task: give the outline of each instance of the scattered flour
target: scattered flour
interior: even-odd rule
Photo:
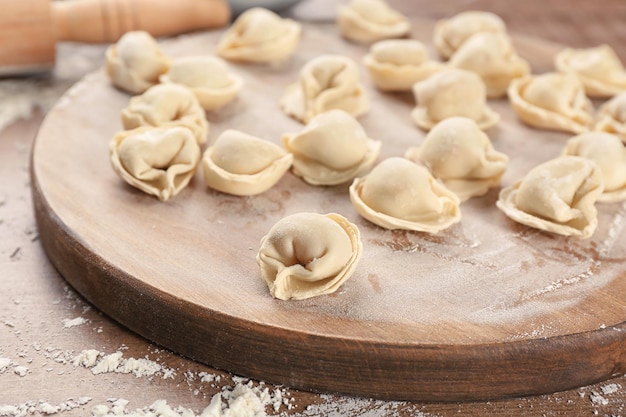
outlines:
[[[123,352],[119,351],[106,355],[105,353],[92,349],[88,349],[80,352],[72,358],[71,363],[76,367],[83,366],[81,367],[89,368],[94,375],[106,373],[117,373],[132,374],[137,377],[151,377],[157,375],[161,375],[163,379],[169,378],[173,378],[175,374],[175,370],[164,367],[157,362],[144,358],[123,358]]]
[[[0,357],[0,373],[2,373],[6,371],[12,364],[12,363],[11,359],[3,357]]]
[[[26,376],[28,374],[29,370],[28,368],[24,366],[18,365],[13,368],[14,373],[19,376],[22,377]]]
[[[608,384],[601,387],[602,393],[605,395],[609,395],[618,392],[621,387],[620,385],[615,383],[610,383],[612,384]]]
[[[69,328],[77,326],[84,324],[88,322],[88,320],[82,317],[77,317],[73,319],[63,319],[63,328]]]

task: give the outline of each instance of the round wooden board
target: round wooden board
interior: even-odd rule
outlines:
[[[583,241],[544,233],[512,222],[495,208],[498,189],[462,204],[463,222],[437,235],[384,230],[359,217],[348,199],[347,186],[311,187],[289,173],[273,188],[258,197],[235,197],[216,192],[205,187],[199,170],[188,188],[165,204],[125,184],[113,171],[108,160],[108,142],[121,127],[119,114],[130,96],[113,88],[102,70],[76,84],[46,116],[32,152],[32,189],[41,242],[51,260],[65,278],[99,309],[143,336],[170,349],[220,369],[295,388],[368,396],[382,399],[446,401],[487,399],[553,392],[597,382],[624,371],[626,362],[625,204],[599,204],[599,227],[593,238]],[[304,211],[341,213],[361,228],[364,254],[354,275],[335,294],[302,301],[273,300],[261,277],[255,259],[261,237],[283,216]],[[221,111],[209,113],[211,143],[220,132],[231,127],[279,143],[282,133],[299,131],[303,126],[281,113],[278,102],[287,85],[296,81],[299,68],[309,59],[323,53],[340,53],[359,61],[368,48],[341,40],[333,25],[307,25],[298,53],[286,63],[272,66],[230,65],[247,83],[237,100]],[[512,158],[501,185],[511,184],[537,164],[558,155],[569,135],[527,128],[518,121],[506,100],[491,100],[490,105],[503,116],[499,125],[487,131],[495,147]],[[374,89],[364,67],[361,78],[371,98],[371,111],[360,120],[370,136],[383,141],[381,158],[402,155],[408,147],[419,144],[425,135],[409,120],[414,98],[409,94],[383,94]],[[209,32],[164,41],[163,48],[172,56],[211,53],[220,32]],[[531,62],[535,73],[551,71],[556,45],[516,37],[518,52]],[[415,21],[412,36],[430,45],[432,22]]]

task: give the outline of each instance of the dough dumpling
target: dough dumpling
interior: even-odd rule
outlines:
[[[426,136],[421,146],[408,149],[404,156],[410,160],[424,164],[436,178],[457,195],[461,201],[485,194],[490,188],[498,186],[501,178],[507,167],[509,159],[505,154],[495,151],[489,138],[477,125],[473,120],[460,117],[453,117],[444,120],[435,126]]]
[[[477,74],[466,70],[451,68],[447,68],[434,74],[425,80],[417,83],[413,86],[413,91],[417,104],[412,113],[412,117],[415,123],[424,130],[429,130],[441,121],[447,118],[456,116],[469,118],[475,121],[482,129],[486,129],[496,124],[501,117],[487,106],[487,101],[485,84]]]
[[[593,117],[593,105],[586,96],[581,82],[576,76],[570,73],[559,73],[553,72],[535,76],[531,75],[513,80],[510,85],[508,92],[510,102],[514,110],[520,119],[530,125],[541,129],[558,130],[577,134],[589,130]]]
[[[178,84],[167,83],[155,85],[142,94],[131,98],[127,107],[122,110],[121,119],[124,129],[131,129],[142,126],[167,126],[180,125],[191,129],[197,141],[201,145],[207,141],[208,137],[209,126],[204,109],[200,105],[195,95],[188,88]]]
[[[587,132],[569,139],[562,154],[584,157],[590,159],[596,163],[602,174],[604,186],[604,192],[599,196],[598,201],[605,202],[613,202],[626,200],[626,147],[617,136],[603,132]]]
[[[290,167],[292,162],[292,155],[274,143],[234,130],[228,130],[220,134],[213,145],[207,148],[203,156],[202,163],[204,177],[206,185],[221,192],[236,195],[253,195],[262,193],[276,184]]]
[[[321,55],[307,62],[300,71],[298,82],[288,87],[281,100],[281,108],[287,114],[304,123],[308,123],[312,118],[321,113],[334,109],[341,109],[355,117],[362,115],[369,109],[369,102],[366,93],[359,80],[359,71],[354,61],[347,57],[340,55]]]
[[[562,156],[544,163],[531,170],[523,179],[501,191],[496,206],[513,220],[528,226],[557,234],[585,239],[591,237],[597,226],[597,211],[595,204],[603,190],[602,174],[594,162],[585,158],[574,156]]]
[[[326,214],[306,213],[299,213],[285,217],[275,224],[261,240],[260,248],[256,258],[261,270],[261,275],[267,284],[271,295],[275,298],[286,300],[292,299],[299,300],[335,292],[346,280],[352,276],[362,253],[362,244],[358,228],[341,215],[333,213]]]
[[[118,41],[107,49],[105,55],[105,64],[107,73],[114,86],[133,94],[140,94],[159,82],[159,76],[167,71],[171,61],[162,51],[154,38],[148,33],[144,31],[131,31],[122,35]]]
[[[281,62],[289,58],[295,51],[300,40],[301,32],[301,24],[291,19],[283,18],[270,10],[258,7],[254,7],[243,12],[223,35],[220,40],[217,47],[217,54],[223,58],[232,61],[259,63]]]
[[[365,43],[369,43],[392,38],[399,38],[407,35],[410,30],[410,24],[406,17],[394,10],[383,0],[351,0],[348,4],[338,6],[337,21],[339,30],[342,36],[353,41]]]
[[[503,20],[497,15],[491,12],[477,11],[466,11],[458,14],[449,19],[444,19],[437,22],[434,29],[434,44],[440,55],[445,59],[449,59],[463,43],[475,34],[483,32],[493,32],[506,33],[506,26]]]
[[[173,60],[172,64],[168,72],[160,77],[161,82],[168,82],[181,84],[190,89],[197,98],[201,106],[206,110],[215,110],[225,105],[235,99],[243,84],[243,82],[241,78],[229,72],[227,64],[219,58],[211,56],[187,56]]]
[[[350,195],[351,201],[357,212],[366,219],[377,225],[387,229],[400,229],[436,233],[451,226],[461,220],[460,202],[457,196],[431,175],[427,168],[400,157],[392,157],[384,160],[372,169],[368,175],[355,179],[350,188]]]
[[[411,91],[413,85],[417,82],[422,81],[437,71],[442,70],[442,64],[430,59],[426,48],[423,43],[412,39],[392,39],[380,41],[372,45],[368,53],[363,60],[376,87],[383,91]]]
[[[597,47],[584,49],[576,49],[568,48],[560,52],[555,58],[555,65],[558,70],[564,72],[572,72],[576,74],[583,83],[586,93],[589,97],[602,98],[607,98],[626,91],[626,71],[621,61],[613,49],[608,45],[602,45]]]
[[[600,106],[596,116],[596,120],[593,131],[601,131],[617,135],[626,144],[626,93],[620,93]]]
[[[200,159],[201,151],[192,133],[188,128],[179,126],[168,126],[166,127],[140,127],[135,129],[122,131],[115,135],[109,146],[110,159],[114,170],[130,185],[148,194],[156,196],[160,201],[165,201],[176,195],[187,186],[194,174]]]
[[[508,35],[502,32],[481,32],[472,36],[460,46],[452,56],[448,63],[453,67],[464,69],[477,73],[482,79],[486,86],[488,98],[499,98],[506,95],[508,86],[513,79],[527,75],[531,71],[528,62],[518,56]]]
[[[284,134],[283,139],[283,146],[294,155],[293,168],[293,173],[311,185],[336,185],[350,181],[372,166],[379,154],[381,142],[369,138],[363,128],[352,116],[341,110],[331,110],[313,118],[299,134]]]

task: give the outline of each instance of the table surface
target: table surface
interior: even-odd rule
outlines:
[[[129,331],[102,314],[78,295],[55,270],[46,257],[39,242],[31,204],[29,177],[30,147],[49,104],[83,75],[101,66],[105,45],[58,44],[56,69],[50,76],[33,79],[8,79],[0,81],[0,123],[6,118],[7,106],[14,110],[23,109],[25,117],[0,132],[0,294],[0,415],[16,408],[22,415],[40,415],[53,410],[64,416],[83,416],[116,404],[120,407],[128,401],[124,411],[155,409],[157,400],[165,400],[171,408],[182,407],[198,414],[208,405],[214,394],[223,391],[225,398],[234,387],[248,381],[194,362],[151,343]],[[620,416],[626,414],[626,378],[619,377],[595,385],[550,395],[474,403],[430,403],[386,402],[324,394],[313,394],[251,380],[253,387],[269,388],[273,401],[285,400],[278,408],[267,408],[268,415],[325,416],[446,416],[525,415],[529,416],[584,415]],[[600,2],[573,0],[509,2],[492,0],[428,2],[423,0],[408,2],[390,1],[398,10],[408,15],[438,19],[469,9],[494,11],[503,17],[512,33],[528,35],[577,47],[594,46],[604,42],[613,46],[622,60],[626,59],[626,3],[621,0],[604,0]],[[286,13],[300,19],[321,20],[332,18],[337,2],[328,0],[307,0]],[[88,360],[78,363],[76,359],[87,350],[109,359],[110,367],[96,366]],[[21,95],[36,92],[36,100],[43,108],[30,113]]]

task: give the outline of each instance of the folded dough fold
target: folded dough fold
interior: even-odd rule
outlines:
[[[369,43],[392,38],[399,38],[407,35],[410,31],[410,24],[407,18],[392,8],[383,0],[351,0],[348,4],[338,6],[337,15],[337,22],[339,30],[342,36],[353,41],[365,43]]]
[[[466,11],[457,14],[449,19],[443,19],[438,21],[435,26],[433,36],[434,44],[440,55],[445,59],[450,58],[461,45],[472,36],[477,33],[486,32],[495,32],[506,33],[506,26],[503,20],[497,15],[491,12],[477,11]]]
[[[596,120],[592,130],[601,131],[617,135],[626,144],[626,93],[620,93],[604,103],[600,106],[596,115]]]

